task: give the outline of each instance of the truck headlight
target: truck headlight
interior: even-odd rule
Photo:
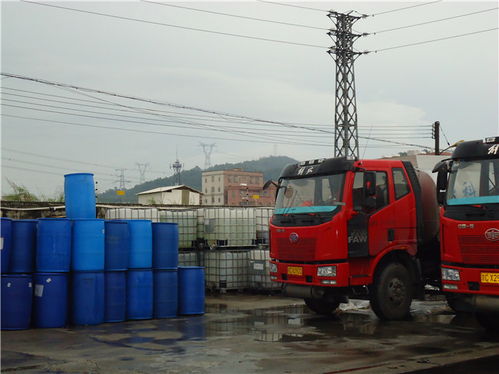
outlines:
[[[452,281],[460,281],[460,275],[459,270],[448,268],[443,268],[441,269],[442,273],[442,278],[443,280]]]
[[[336,266],[325,266],[321,267],[318,267],[317,270],[317,276],[320,277],[335,277],[336,275]]]
[[[277,273],[278,269],[276,264],[271,262],[269,262],[269,269],[270,273]]]

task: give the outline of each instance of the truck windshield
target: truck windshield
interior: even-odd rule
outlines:
[[[341,201],[343,188],[344,174],[336,174],[332,175],[293,179],[282,179],[278,192],[275,209],[275,214],[310,213],[332,212],[336,209],[338,205],[344,205]]]
[[[461,161],[463,160],[454,161],[452,167],[449,180],[449,184],[447,196],[447,205],[463,205],[480,204],[499,203],[499,159],[488,159],[485,160]]]

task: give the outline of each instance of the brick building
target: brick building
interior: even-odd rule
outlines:
[[[233,169],[230,170],[202,172],[202,190],[203,194],[202,205],[248,206],[273,206],[275,197],[275,186],[272,186],[263,192],[262,188],[264,183],[262,172],[246,172],[241,169]]]

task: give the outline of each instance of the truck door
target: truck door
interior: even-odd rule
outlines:
[[[375,197],[376,203],[371,209],[367,209],[364,204],[365,195],[363,187],[363,172],[359,172],[355,173],[353,192],[353,202],[354,214],[348,223],[348,253],[350,258],[357,257],[361,257],[374,256],[385,248],[388,244],[389,227],[392,220],[392,215],[397,213],[387,208],[389,204],[388,181],[388,173],[385,171],[376,171],[376,193]]]

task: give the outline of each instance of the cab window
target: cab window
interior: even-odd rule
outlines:
[[[394,168],[393,171],[393,175],[395,194],[395,199],[397,200],[406,195],[410,192],[410,189],[407,180],[403,171],[401,168]]]
[[[388,197],[388,190],[387,173],[380,171],[376,171],[376,193],[375,197],[376,201],[376,210],[380,209],[389,204]],[[364,197],[363,182],[363,172],[357,172],[355,174],[353,190],[353,204],[354,210],[362,211],[362,205]]]

